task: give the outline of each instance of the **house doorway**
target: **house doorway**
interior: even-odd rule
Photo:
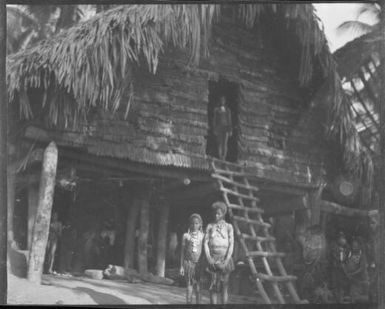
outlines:
[[[209,127],[208,131],[206,149],[206,154],[215,157],[219,158],[217,140],[214,131],[213,126],[214,110],[219,104],[221,97],[225,97],[227,106],[230,110],[232,123],[232,136],[228,138],[227,147],[228,151],[225,160],[231,162],[236,162],[238,158],[238,120],[239,122],[238,114],[238,110],[240,89],[239,84],[231,82],[225,79],[221,78],[217,81],[209,81],[208,86],[209,90],[208,117],[208,121]]]

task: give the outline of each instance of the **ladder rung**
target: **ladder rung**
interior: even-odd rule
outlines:
[[[215,172],[218,174],[222,174],[235,176],[240,177],[257,177],[254,175],[249,173],[233,171],[231,170],[227,170],[216,168],[215,167]]]
[[[250,196],[234,191],[227,188],[221,187],[221,191],[226,192],[235,196],[254,201],[259,202],[259,199],[255,197]]]
[[[233,220],[244,222],[251,224],[253,224],[265,227],[271,227],[271,224],[264,222],[263,222],[256,220],[248,219],[243,217],[237,216],[232,216]]]
[[[282,257],[286,256],[286,254],[281,252],[271,252],[255,251],[251,251],[247,253],[246,256],[251,257]]]
[[[248,207],[242,206],[235,204],[229,204],[228,207],[232,209],[235,209],[245,211],[251,213],[249,212],[256,213],[264,213],[264,210],[260,208],[256,207]]]
[[[254,276],[262,280],[264,280],[272,282],[285,282],[298,280],[296,276],[289,275],[285,276],[276,276],[259,273],[255,274],[254,275]]]
[[[234,186],[242,188],[253,191],[253,192],[257,192],[260,190],[256,187],[252,186],[243,184],[236,181],[232,180],[227,177],[225,177],[221,175],[215,173],[211,175],[213,176],[212,177],[225,182],[228,183],[233,184]]]
[[[212,163],[218,163],[222,165],[224,165],[228,167],[233,167],[238,169],[242,169],[243,171],[243,166],[239,165],[238,163],[234,163],[226,161],[221,160],[217,158],[211,157]]]
[[[246,234],[242,233],[244,234],[241,234],[244,239],[249,240],[255,240],[259,242],[271,242],[275,241],[275,238],[271,236],[268,237],[254,236]]]

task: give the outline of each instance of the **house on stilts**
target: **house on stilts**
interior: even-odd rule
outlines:
[[[59,155],[53,209],[64,223],[73,226],[77,234],[75,241],[64,244],[74,254],[70,267],[79,271],[113,264],[165,276],[169,269],[178,267],[178,241],[186,227],[188,215],[199,212],[207,223],[210,217],[209,205],[220,198],[232,207],[228,218],[236,227],[237,245],[233,258],[250,266],[254,284],[265,303],[302,302],[297,294],[292,256],[293,250],[285,246],[290,238],[312,225],[322,225],[326,213],[340,212],[349,214],[364,211],[345,207],[323,199],[325,189],[335,179],[348,172],[361,182],[367,181],[371,162],[364,152],[350,114],[334,61],[311,4],[163,5],[125,5],[109,10],[7,58],[7,80],[10,108],[11,153],[10,174],[13,196],[10,229],[21,250],[29,250],[35,214],[43,149],[52,141],[56,143]],[[233,134],[228,143],[229,150],[226,161],[218,160],[212,126],[213,111],[221,95],[227,98],[233,121]],[[106,229],[116,231],[110,250],[102,251],[95,243],[96,235]]]

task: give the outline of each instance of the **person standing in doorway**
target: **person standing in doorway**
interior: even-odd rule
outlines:
[[[228,146],[228,140],[232,135],[232,122],[231,113],[230,109],[226,106],[226,99],[223,95],[220,98],[219,106],[214,109],[213,124],[214,134],[216,137],[218,152],[219,159],[224,160],[226,159]]]

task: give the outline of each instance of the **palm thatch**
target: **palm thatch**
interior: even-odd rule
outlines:
[[[359,69],[370,60],[378,60],[381,53],[381,42],[384,38],[380,25],[377,25],[374,30],[349,42],[335,52],[334,55],[338,64],[338,71],[341,77],[349,80],[352,79]]]
[[[151,72],[155,73],[157,68],[160,55],[168,45],[190,51],[190,65],[197,65],[201,56],[208,55],[211,30],[212,25],[220,22],[224,17],[224,5],[134,5],[118,7],[99,15],[29,49],[11,56],[7,60],[7,81],[9,98],[11,102],[18,98],[22,117],[29,118],[33,116],[26,92],[29,88],[41,88],[47,93],[50,89],[57,93],[62,90],[75,98],[76,105],[70,103],[62,97],[50,102],[49,111],[50,122],[57,124],[59,117],[65,116],[67,123],[85,117],[91,108],[97,106],[114,112],[120,107],[124,107],[127,115],[133,96],[132,77],[131,69],[135,65],[146,65]],[[299,84],[305,87],[315,83],[326,83],[318,92],[317,98],[320,104],[329,104],[330,118],[326,125],[328,135],[338,139],[343,145],[346,163],[356,172],[362,173],[364,157],[348,106],[346,102],[334,61],[330,53],[318,19],[311,4],[242,4],[235,6],[231,6],[234,20],[253,30],[264,13],[281,21],[286,25],[286,31],[293,31],[299,43],[300,57],[298,75]],[[127,101],[121,100],[123,92],[127,91],[127,86],[131,95]],[[43,99],[42,107],[48,103]],[[330,100],[324,99],[327,94]]]
[[[381,78],[381,74],[378,69],[382,67],[384,57],[381,48],[384,38],[381,23],[374,25],[369,33],[365,34],[348,43],[334,53],[338,67],[338,71],[347,86],[345,91],[348,95],[348,102],[354,115],[356,128],[360,128],[359,136],[368,154],[372,157],[371,169],[373,165],[378,166],[380,159],[380,149],[379,145],[380,135],[379,112],[380,100],[380,93],[383,82]]]

